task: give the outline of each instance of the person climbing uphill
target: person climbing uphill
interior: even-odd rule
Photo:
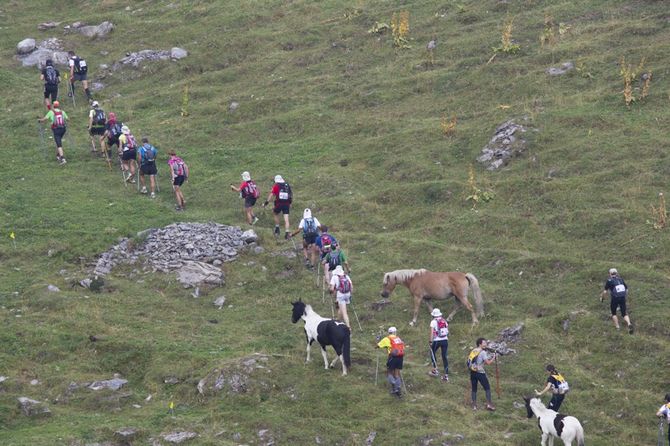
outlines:
[[[258,220],[253,211],[253,207],[256,203],[257,199],[260,195],[260,191],[254,181],[252,180],[249,172],[246,171],[241,174],[242,179],[242,183],[237,187],[230,183],[231,190],[240,193],[240,197],[244,200],[244,210],[247,222],[250,225],[254,225]]]
[[[56,157],[60,165],[63,165],[67,163],[66,158],[65,160],[62,144],[62,140],[67,130],[68,115],[60,108],[60,104],[57,100],[53,102],[52,107],[43,118],[38,119],[39,122],[45,122],[46,120],[50,120],[54,140],[57,148]]]

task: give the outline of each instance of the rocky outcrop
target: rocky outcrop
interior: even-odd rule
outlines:
[[[528,128],[526,123],[527,119],[523,117],[524,125],[518,123],[514,120],[510,120],[504,123],[497,128],[494,135],[487,145],[482,150],[481,154],[476,160],[485,165],[488,170],[495,170],[503,166],[507,165],[512,158],[519,156],[527,150],[527,142],[522,135],[527,132]]]
[[[91,38],[96,37],[103,37],[110,33],[114,29],[114,25],[110,22],[106,21],[98,25],[92,26],[87,26],[75,27],[76,31],[86,36]]]
[[[35,39],[31,38],[26,38],[19,42],[16,47],[17,53],[21,55],[30,53],[36,49],[36,43]]]
[[[242,359],[237,363],[223,367],[213,369],[203,378],[199,382],[197,386],[198,391],[201,395],[210,396],[215,395],[225,390],[234,394],[246,393],[258,387],[269,387],[269,384],[261,379],[254,379],[254,373],[261,370],[269,373],[268,362],[270,357],[260,354],[255,354]]]
[[[33,418],[47,417],[51,417],[51,412],[47,406],[43,403],[39,401],[31,399],[27,397],[18,397],[18,406],[21,411],[25,416]]]

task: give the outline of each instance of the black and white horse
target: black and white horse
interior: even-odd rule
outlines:
[[[303,320],[305,324],[304,328],[307,344],[307,353],[306,362],[310,362],[310,351],[311,345],[315,340],[320,344],[326,370],[333,367],[339,358],[342,364],[342,374],[346,375],[351,364],[350,359],[350,332],[348,327],[342,322],[331,319],[327,319],[322,317],[315,312],[311,307],[300,300],[296,302],[292,302],[293,307],[292,322],[296,323],[299,319]],[[336,352],[336,357],[329,366],[327,358],[326,345],[332,345]]]
[[[577,446],[584,446],[584,432],[582,427],[577,418],[560,414],[553,410],[545,408],[539,398],[534,398],[524,397],[527,413],[527,417],[530,418],[534,415],[538,418],[538,425],[542,433],[541,446],[554,446],[554,438],[560,438],[565,446],[571,446],[573,441],[577,441]]]

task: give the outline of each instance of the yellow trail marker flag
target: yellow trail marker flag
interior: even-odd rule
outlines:
[[[169,407],[171,410],[174,409],[174,402],[171,401],[169,404]]]
[[[15,233],[13,232],[12,231],[9,235],[9,236],[13,241],[15,238]]]

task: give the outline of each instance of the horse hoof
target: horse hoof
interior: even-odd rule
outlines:
[[[413,327],[415,324],[415,322],[414,321],[410,321],[409,324],[409,325]]]

